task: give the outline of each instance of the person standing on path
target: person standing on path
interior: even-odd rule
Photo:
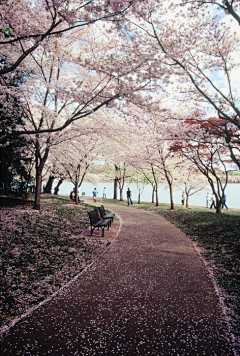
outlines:
[[[93,193],[93,199],[94,203],[97,202],[97,196],[98,192],[96,188],[94,188]]]
[[[103,192],[103,199],[106,199],[106,187],[104,187]]]
[[[127,195],[128,205],[130,205],[130,202],[132,206],[133,204],[131,197],[131,191],[129,187],[126,193]]]
[[[222,210],[224,207],[225,206],[227,210],[228,208],[226,204],[226,194],[224,194],[224,197],[222,199]]]
[[[182,206],[184,206],[185,200],[185,194],[183,191],[182,196],[182,200],[181,198]]]

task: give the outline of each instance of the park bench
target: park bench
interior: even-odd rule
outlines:
[[[111,213],[107,214],[105,211],[105,209],[103,205],[102,204],[99,208],[100,213],[100,217],[103,219],[110,219],[110,225],[111,227],[111,222],[113,222],[113,219],[115,215],[115,213]]]
[[[88,212],[88,213],[90,219],[91,231],[91,237],[93,233],[95,228],[101,228],[102,230],[102,237],[104,237],[104,230],[106,226],[109,231],[110,222],[111,224],[111,219],[102,219],[100,218],[98,213],[98,209],[95,208],[93,211]]]

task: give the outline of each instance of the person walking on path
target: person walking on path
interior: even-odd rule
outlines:
[[[133,203],[131,197],[131,191],[129,187],[126,193],[127,195],[128,205],[131,205],[129,204],[133,205]]]
[[[183,191],[181,201],[182,202],[182,206],[184,206],[185,200],[185,194]]]
[[[216,195],[212,194],[211,201],[210,209],[212,209],[213,206],[216,210],[216,206],[215,201],[216,201],[215,196]]]
[[[106,187],[104,187],[103,192],[103,199],[106,199]]]
[[[209,194],[207,191],[206,200],[206,206],[208,209],[209,205]]]
[[[226,209],[228,209],[226,202],[226,194],[224,194],[224,197],[222,199],[222,209],[223,209],[225,205]]]
[[[94,188],[93,193],[93,199],[94,203],[97,202],[97,196],[98,192],[96,188]]]

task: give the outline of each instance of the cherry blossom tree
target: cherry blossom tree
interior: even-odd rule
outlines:
[[[207,7],[215,5],[218,9],[223,11],[223,15],[227,14],[236,20],[239,25],[240,25],[240,17],[238,13],[240,10],[240,6],[239,1],[235,0],[228,1],[228,0],[221,1],[211,0],[182,0],[182,5],[189,4],[191,5],[191,9],[199,9],[204,8],[203,11],[206,11],[206,7]]]
[[[170,196],[170,203],[171,209],[174,209],[173,192],[173,188],[178,176],[178,161],[175,157],[170,149],[170,144],[172,141],[172,134],[174,127],[177,132],[177,126],[175,121],[166,121],[166,117],[171,115],[164,110],[157,110],[159,111],[146,112],[139,125],[138,126],[138,133],[140,129],[142,135],[141,138],[142,141],[141,146],[143,149],[143,153],[142,157],[145,156],[144,162],[151,168],[152,176],[154,180],[154,188],[156,188],[156,205],[158,205],[158,197],[157,192],[158,182],[165,180],[168,184]]]
[[[122,109],[121,115],[124,119],[128,126],[126,137],[128,137],[128,144],[127,148],[128,152],[128,162],[134,169],[137,172],[135,181],[140,181],[144,185],[147,181],[152,187],[152,203],[156,199],[156,206],[158,206],[158,184],[160,180],[160,176],[156,164],[155,156],[156,150],[155,143],[156,145],[156,137],[165,129],[161,124],[166,118],[167,114],[165,109],[162,109],[160,100],[153,101],[150,97],[144,97],[148,104],[146,105],[140,105],[137,103],[130,103]],[[154,122],[158,121],[159,125],[158,129],[154,130]]]
[[[138,168],[143,175],[146,181],[151,184],[152,188],[152,201],[154,204],[154,195],[156,199],[156,206],[159,206],[158,188],[159,184],[166,180],[169,187],[171,209],[174,209],[173,194],[173,188],[175,177],[175,175],[173,174],[176,161],[173,166],[172,155],[168,149],[168,144],[163,139],[158,142],[153,144],[153,141],[151,140],[146,143],[146,150],[144,159]],[[147,135],[148,139],[150,137],[149,132]]]
[[[189,205],[189,198],[193,195],[204,189],[208,184],[208,182],[205,176],[200,173],[196,166],[192,164],[193,163],[186,160],[188,159],[182,160],[181,158],[178,164],[178,165],[180,169],[179,172],[179,177],[178,177],[180,184],[178,185],[180,190],[184,191],[186,196],[185,205],[188,209]],[[176,151],[175,154],[177,153]]]
[[[40,202],[40,198],[42,174],[43,168],[47,160],[51,146],[56,144],[61,140],[65,130],[72,124],[79,120],[84,121],[84,119],[90,116],[94,119],[94,113],[117,98],[123,96],[125,101],[130,100],[134,100],[139,94],[135,94],[133,88],[133,82],[131,82],[130,87],[125,82],[124,71],[122,68],[119,78],[117,74],[97,72],[97,66],[102,60],[103,52],[107,55],[109,48],[103,46],[103,39],[96,38],[95,46],[93,46],[94,37],[91,37],[92,32],[87,32],[86,34],[90,39],[88,43],[84,36],[86,52],[81,54],[82,61],[79,61],[78,54],[74,50],[74,41],[80,41],[72,33],[71,38],[70,44],[69,39],[65,38],[66,42],[61,39],[52,42],[52,47],[49,45],[47,50],[40,50],[31,55],[32,61],[32,74],[27,83],[21,87],[24,98],[25,110],[28,118],[25,122],[25,125],[20,133],[30,135],[35,148],[36,164],[36,194],[34,207],[39,210]],[[89,60],[88,55],[91,48],[94,59]],[[135,83],[136,92],[141,89],[141,85]],[[129,69],[127,69],[126,76],[129,76]]]
[[[61,175],[60,178],[59,178],[57,183],[55,187],[54,188],[54,195],[58,195],[59,189],[65,178],[65,176],[63,175]]]
[[[48,35],[46,39],[25,57],[23,71],[26,76],[25,87],[29,87],[29,93],[34,83],[38,85],[32,64],[33,60],[38,61],[38,65],[42,67],[42,76],[46,70],[50,70],[51,64],[41,59],[43,53],[48,56],[52,52],[52,57],[61,64],[65,63],[65,72],[72,71],[72,78],[68,73],[64,85],[58,88],[58,93],[62,94],[68,90],[68,100],[67,105],[69,105],[69,97],[73,95],[72,109],[63,122],[56,120],[54,126],[25,128],[16,130],[7,136],[3,135],[0,139],[0,143],[14,136],[19,135],[61,131],[73,122],[91,114],[105,105],[109,105],[113,102],[117,103],[117,98],[122,98],[126,101],[131,100],[141,100],[139,94],[146,85],[146,78],[142,81],[143,70],[137,75],[136,70],[142,61],[141,59],[136,63],[129,65],[128,54],[123,50],[118,30],[108,31],[112,27],[111,22],[118,23],[121,19],[122,15],[127,9],[131,9],[134,1],[115,1],[110,3],[104,0],[99,2],[93,0],[85,2],[65,1],[40,1],[27,6],[25,0],[20,0],[19,9],[23,3],[24,20],[26,13],[31,14],[31,8],[36,14],[41,12],[37,7],[45,6],[51,15],[44,17],[51,22],[55,12],[66,20],[67,30],[60,36],[62,28],[52,33],[53,37]],[[44,33],[40,26],[36,25],[22,28],[27,32],[26,37],[23,32],[18,36],[20,30],[4,30],[1,36],[12,31],[17,37],[11,40],[10,36],[7,40],[19,43],[24,47],[23,42],[25,38],[30,47],[35,37],[35,30]],[[11,92],[11,95],[23,98],[23,94],[20,90],[16,91],[11,86],[1,85],[0,92]],[[13,3],[7,1],[4,8],[7,12],[16,10]],[[2,67],[6,67],[8,62],[12,63],[14,59],[8,60],[3,59]],[[9,22],[11,17],[8,13],[2,20]],[[43,27],[45,23],[40,15],[39,19]],[[67,52],[69,56],[68,67],[66,65]],[[59,50],[61,44],[67,51]],[[14,16],[14,24],[17,25],[16,16]],[[18,55],[18,50],[10,52]],[[5,105],[5,110],[10,110],[9,106]],[[3,82],[6,76],[2,73]],[[8,28],[6,23],[2,28]],[[52,5],[55,10],[50,10]],[[144,71],[146,76],[147,66]],[[23,47],[20,52],[24,52]],[[2,57],[7,56],[3,53]],[[30,18],[34,18],[33,14]],[[92,26],[84,26],[90,24]]]
[[[133,182],[136,184],[138,191],[138,204],[141,204],[141,195],[143,192],[146,185],[149,184],[149,180],[142,174],[142,169],[139,167],[138,167],[131,171],[131,182]]]
[[[174,184],[174,180],[177,180],[176,176],[178,176],[176,166],[177,168],[176,160],[175,162],[174,157],[168,147],[168,146],[165,141],[165,143],[159,144],[158,145],[158,150],[157,148],[158,154],[158,161],[157,166],[159,171],[161,175],[163,175],[166,180],[168,184],[170,196],[170,206],[171,210],[174,210],[173,190]]]
[[[101,135],[104,145],[104,149],[102,153],[102,158],[105,162],[108,171],[108,177],[114,184],[114,194],[113,199],[117,199],[118,193],[118,189],[120,194],[120,201],[124,200],[123,192],[126,181],[131,177],[131,161],[132,153],[135,148],[132,138],[133,129],[125,120],[120,109],[108,107],[102,110],[100,116],[104,116],[105,120],[102,126],[99,122],[100,131],[99,129],[97,134]]]
[[[139,191],[139,202],[140,200],[140,196],[143,191],[145,183],[146,184],[150,184],[152,188],[152,193],[151,202],[154,203],[155,201],[155,195],[156,197],[157,202],[156,206],[158,206],[158,194],[156,188],[157,183],[156,179],[156,175],[154,170],[154,166],[150,164],[152,163],[142,161],[141,164],[135,165],[134,166],[138,173],[137,176],[138,176],[140,172],[140,177],[137,181],[137,185],[138,183],[138,181],[142,184],[142,191]],[[141,189],[141,188],[137,188],[140,189]],[[155,176],[155,180],[154,178]]]
[[[57,160],[59,165],[64,168],[66,177],[74,184],[75,199],[77,205],[79,200],[78,190],[81,186],[88,173],[90,172],[90,168],[94,165],[99,158],[102,148],[102,142],[101,138],[97,133],[93,133],[93,134],[77,136],[66,142],[65,142],[63,147],[59,146],[58,149]]]
[[[151,137],[148,130],[147,132],[144,128],[142,132],[140,131],[144,138],[143,140],[138,141],[139,145],[139,148],[135,155],[135,160],[133,156],[134,163],[131,163],[137,171],[140,172],[140,176],[141,176],[143,181],[151,184],[152,190],[152,195],[151,199],[153,204],[156,199],[156,206],[160,205],[159,204],[158,193],[158,186],[160,179],[154,157],[153,157],[155,152],[153,147],[150,142],[151,142]],[[139,129],[138,132],[139,134]]]
[[[54,189],[54,195],[58,195],[59,188],[60,186],[63,182],[66,176],[65,172],[59,164],[57,160],[57,157],[61,151],[62,148],[61,145],[54,147],[53,152],[50,152],[48,159],[45,165],[42,177],[42,180],[47,180],[47,182],[44,188],[43,187],[43,192],[51,194],[52,192],[52,187],[55,180],[57,180],[57,184]]]
[[[120,21],[121,15],[131,7],[134,1],[96,1],[92,0],[88,1],[62,0],[34,0],[30,2],[26,0],[11,1],[9,0],[2,0],[0,6],[1,6],[0,29],[0,75],[8,73],[17,70],[26,70],[27,66],[25,59],[31,54],[40,46],[48,47],[49,38],[63,36],[67,32],[78,29],[78,30],[100,21],[113,20],[116,22]]]
[[[114,181],[116,182],[119,189],[120,197],[119,201],[120,200],[121,201],[125,200],[123,198],[123,191],[125,183],[127,171],[126,162],[119,162],[121,161],[114,163],[115,171],[115,177]]]
[[[172,150],[181,154],[193,163],[194,163],[198,170],[200,172],[206,177],[216,198],[216,212],[221,214],[221,206],[228,181],[228,173],[236,168],[233,164],[232,160],[229,158],[227,148],[223,139],[211,134],[212,125],[206,127],[205,123],[192,125],[192,122],[188,123],[186,121],[186,135],[181,137],[173,143]]]
[[[154,199],[154,190],[155,192],[156,202],[156,206],[159,206],[158,191],[158,187],[159,179],[158,177],[156,168],[154,164],[150,161],[149,163],[150,165],[151,171],[153,178],[154,183],[152,183],[153,192],[152,195],[152,202]]]
[[[104,158],[111,172],[110,176],[114,183],[114,194],[113,199],[117,199],[118,193],[117,195],[118,189],[120,195],[119,200],[124,201],[123,195],[123,191],[126,181],[129,177],[129,171],[130,167],[127,162],[127,158],[126,147],[122,146],[117,140],[113,139],[108,141],[108,147],[104,147]]]
[[[125,18],[123,35],[131,39],[125,47],[130,51],[145,59],[151,66],[151,82],[160,92],[164,91],[171,94],[172,100],[181,103],[190,103],[198,108],[205,108],[216,112],[221,122],[217,124],[230,150],[231,156],[240,168],[239,157],[235,154],[239,146],[240,119],[238,83],[239,57],[239,26],[239,13],[239,1],[199,1],[183,0],[174,2],[156,1],[134,4],[134,15],[129,16],[126,14]],[[210,5],[209,10],[204,6]]]

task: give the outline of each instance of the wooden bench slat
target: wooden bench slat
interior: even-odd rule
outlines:
[[[104,229],[106,226],[109,230],[109,226],[111,222],[111,219],[101,219],[99,216],[98,211],[96,208],[92,211],[88,212],[89,218],[90,218],[91,232],[91,237],[93,233],[95,228],[97,227],[102,229],[102,237],[104,237]]]
[[[102,219],[111,219],[111,223],[112,222],[115,215],[115,213],[112,213],[106,214],[105,209],[103,205],[102,204],[100,208],[99,206],[100,215]],[[110,225],[111,227],[111,224]]]

